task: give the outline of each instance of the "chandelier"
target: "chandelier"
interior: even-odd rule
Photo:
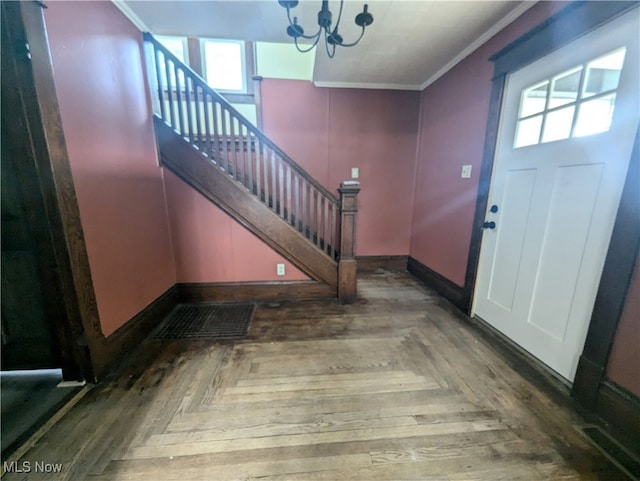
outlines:
[[[287,28],[287,34],[294,39],[295,45],[298,51],[304,53],[313,49],[318,43],[321,37],[324,37],[326,50],[330,59],[334,57],[337,46],[346,47],[351,47],[357,45],[364,35],[365,28],[373,23],[373,17],[368,11],[368,5],[364,4],[364,10],[355,17],[355,24],[362,28],[360,35],[356,41],[351,43],[344,43],[344,39],[338,30],[342,15],[344,0],[340,0],[340,7],[335,25],[332,29],[332,13],[329,9],[328,0],[323,0],[321,9],[318,13],[318,31],[313,35],[304,35],[304,29],[298,23],[298,17],[291,18],[291,14],[290,10],[294,8],[299,4],[298,0],[278,0],[278,3],[287,10],[287,14],[289,25]],[[309,47],[303,48],[298,44],[299,39],[311,40],[313,43]]]

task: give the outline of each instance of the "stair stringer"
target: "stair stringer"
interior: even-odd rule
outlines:
[[[261,202],[244,187],[233,179],[223,170],[218,167],[198,149],[184,139],[171,127],[158,117],[154,115],[154,123],[162,167],[167,168],[189,185],[228,214],[303,272],[316,281],[324,283],[337,290],[338,275],[336,262],[313,245],[292,226]]]

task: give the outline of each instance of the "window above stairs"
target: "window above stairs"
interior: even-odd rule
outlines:
[[[254,89],[255,64],[254,43],[241,40],[237,40],[202,38],[179,36],[155,36],[157,40],[180,60],[207,81],[209,85],[218,92],[244,116],[254,125],[259,127],[256,100]]]

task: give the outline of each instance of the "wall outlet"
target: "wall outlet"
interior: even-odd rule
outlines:
[[[358,179],[359,177],[359,168],[355,167],[354,166],[351,170],[351,178],[354,179]]]
[[[462,167],[461,174],[461,178],[469,178],[471,177],[472,165],[463,165]]]
[[[284,276],[285,274],[285,264],[277,264],[276,267],[276,272],[278,276]]]

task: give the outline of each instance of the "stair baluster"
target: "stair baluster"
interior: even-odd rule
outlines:
[[[353,284],[341,298],[352,299],[355,295],[355,258],[352,242],[345,253],[344,232],[352,232],[355,225],[355,210],[344,211],[344,197],[355,198],[353,190],[346,194],[340,188],[343,204],[331,193],[308,174],[201,78],[149,34],[144,34],[148,73],[155,115],[219,168],[298,232],[308,242],[334,261],[339,259],[342,270],[351,274],[339,277],[352,278]],[[345,220],[353,225],[344,226]]]

